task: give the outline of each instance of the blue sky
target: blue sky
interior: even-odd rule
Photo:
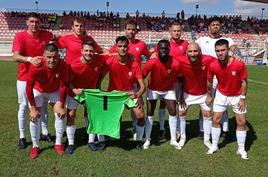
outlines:
[[[198,10],[198,14],[216,15],[227,14],[242,14],[259,16],[260,18],[262,12],[261,8],[266,8],[263,12],[265,18],[268,18],[268,4],[247,2],[239,0],[109,0],[110,3],[109,10],[115,12],[134,12],[138,9],[140,12],[160,14],[164,9],[167,14],[174,14],[179,11],[184,10],[186,14],[195,14],[195,5],[198,4],[199,6]],[[77,10],[96,11],[97,9],[101,11],[106,11],[106,0],[65,0],[38,0],[39,4],[39,9],[56,10]],[[35,9],[35,0],[0,0],[0,9],[8,8],[31,9]]]

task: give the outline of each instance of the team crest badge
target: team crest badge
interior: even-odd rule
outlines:
[[[136,47],[136,51],[139,51],[139,49],[140,48]]]
[[[97,72],[98,71],[98,67],[95,67],[94,70],[95,71]]]
[[[168,74],[169,74],[173,71],[170,69],[167,70]]]
[[[236,71],[232,71],[232,75],[235,76],[236,75]]]
[[[183,48],[182,46],[179,47],[181,51]]]
[[[202,66],[202,70],[204,71],[205,70],[205,66]]]
[[[132,76],[132,72],[129,72],[128,75],[131,76]]]
[[[56,78],[59,78],[59,74],[57,72],[55,75]]]

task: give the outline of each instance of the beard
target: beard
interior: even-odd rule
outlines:
[[[193,57],[192,56],[188,56],[191,62],[193,62],[197,61],[198,57],[197,56]]]
[[[168,61],[169,57],[169,55],[159,55],[159,59],[161,63],[166,63]]]

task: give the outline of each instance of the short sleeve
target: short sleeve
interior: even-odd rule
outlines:
[[[247,78],[247,71],[244,63],[241,68],[240,79],[242,80],[246,80]]]
[[[153,65],[153,60],[155,59],[151,59],[147,61],[142,70],[142,75],[145,77],[148,75],[151,70],[151,69]]]
[[[18,33],[17,35],[16,33],[13,43],[12,51],[14,52],[18,52],[23,51],[23,43],[19,34],[21,33]]]

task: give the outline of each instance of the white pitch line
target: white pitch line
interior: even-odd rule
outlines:
[[[268,85],[268,83],[263,82],[259,81],[251,80],[252,79],[247,79],[248,81],[259,84]]]

